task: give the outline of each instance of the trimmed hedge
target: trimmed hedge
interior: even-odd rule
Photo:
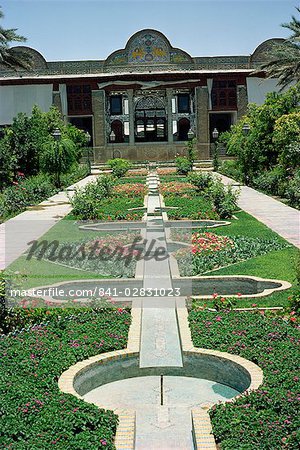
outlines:
[[[27,178],[20,172],[18,178],[13,184],[13,185],[6,188],[0,193],[0,222],[8,219],[24,211],[28,206],[36,205],[45,200],[59,191],[55,186],[52,179],[49,175],[41,174]],[[80,166],[76,165],[70,173],[62,175],[61,177],[62,187],[68,187],[88,175],[88,168],[85,166]]]
[[[300,334],[293,315],[289,320],[284,320],[280,317],[267,317],[258,312],[250,313],[220,312],[216,313],[205,311],[191,310],[189,318],[193,342],[196,347],[208,348],[228,352],[239,355],[256,363],[264,372],[264,383],[257,391],[247,392],[234,402],[217,405],[210,410],[214,436],[223,449],[249,449],[272,450],[282,449],[297,450],[300,445],[300,401],[299,350]]]
[[[94,311],[89,310],[83,313],[61,318],[57,315],[48,324],[36,326],[29,331],[3,337],[0,342],[2,366],[0,378],[0,388],[1,398],[0,413],[1,417],[0,448],[24,450],[33,450],[50,448],[80,450],[87,448],[94,450],[102,448],[114,449],[113,439],[115,434],[118,418],[112,411],[106,411],[59,391],[57,381],[62,372],[77,362],[97,354],[123,348],[126,346],[128,331],[131,319],[130,314],[127,310],[119,308]]]

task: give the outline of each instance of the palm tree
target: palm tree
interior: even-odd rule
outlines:
[[[23,69],[30,69],[31,65],[31,57],[21,48],[10,48],[9,46],[11,42],[22,42],[26,41],[26,38],[20,35],[16,34],[17,29],[5,29],[0,25],[0,64],[8,67],[12,69],[22,68]],[[0,8],[0,19],[4,17],[3,13]]]
[[[283,88],[287,86],[291,83],[300,81],[300,21],[293,15],[291,22],[282,24],[282,27],[287,28],[292,31],[292,35],[287,39],[280,43],[274,43],[270,55],[270,61],[267,63],[262,65],[260,69],[265,70],[268,78],[278,78],[278,84]],[[297,10],[300,14],[300,8],[296,7]]]

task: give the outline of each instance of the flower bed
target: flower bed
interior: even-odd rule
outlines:
[[[117,417],[112,411],[101,410],[74,397],[61,393],[58,388],[57,381],[62,372],[77,362],[97,354],[123,348],[126,346],[128,331],[131,318],[128,311],[119,308],[114,310],[88,311],[72,317],[60,319],[58,315],[49,324],[36,326],[29,331],[4,337],[0,341],[2,366],[0,383],[2,396],[1,407],[2,412],[1,441],[1,448],[35,449],[50,448],[82,450],[84,448],[97,449],[101,448],[114,449],[113,440],[116,431]]]
[[[260,389],[250,393],[246,393],[234,402],[230,402],[213,407],[210,411],[214,435],[221,448],[235,450],[240,448],[265,450],[278,449],[298,449],[300,444],[300,403],[299,348],[300,337],[299,326],[295,326],[293,321],[286,321],[279,317],[266,317],[260,313],[213,312],[192,310],[189,316],[192,338],[195,346],[230,352],[239,355],[252,361],[262,368],[264,375],[264,382]]]
[[[114,186],[112,192],[114,196],[127,197],[140,197],[144,198],[144,197],[146,193],[146,188],[145,184],[141,183],[124,183],[126,184],[121,184]]]
[[[194,255],[198,255],[210,253],[217,252],[231,248],[235,245],[232,240],[226,236],[219,236],[209,232],[200,233],[196,232],[192,234],[192,252]]]
[[[130,177],[137,177],[142,176],[144,177],[148,175],[148,170],[144,168],[140,169],[129,169],[127,173],[127,176]]]
[[[164,196],[187,196],[187,194],[190,198],[191,196],[195,195],[195,190],[192,184],[191,183],[176,181],[169,181],[171,182],[166,182],[161,185],[159,189],[160,193]]]
[[[143,208],[144,204],[144,185],[140,183],[129,184],[128,182],[124,183],[115,182],[117,181],[109,175],[101,175],[95,181],[88,184],[83,188],[77,190],[71,200],[73,211],[69,217],[82,220],[102,220],[106,221],[115,220],[140,220],[143,215],[143,211],[128,211],[133,208]]]
[[[131,278],[135,276],[136,258],[140,253],[136,248],[131,248],[131,244],[133,245],[142,238],[140,234],[135,232],[125,232],[123,233],[117,233],[85,241],[61,242],[58,250],[53,258],[53,248],[50,246],[43,255],[43,259],[50,261],[55,264],[62,264],[67,267],[75,269],[79,269],[107,277],[121,278]]]
[[[118,185],[126,184],[131,183],[129,184],[140,183],[145,183],[146,179],[146,177],[144,176],[126,176],[126,177],[115,179],[114,180],[115,184]]]
[[[157,174],[160,176],[171,175],[175,175],[177,173],[175,168],[158,168],[157,170]]]
[[[190,238],[191,248],[185,248],[178,250],[175,254],[178,263],[181,276],[192,276],[202,274],[215,269],[262,255],[266,254],[274,250],[279,250],[288,247],[289,244],[281,240],[275,238],[271,239],[264,239],[241,236],[230,237],[217,235],[209,232],[199,233],[190,233]],[[181,241],[181,234],[179,230],[172,234],[172,240]],[[182,234],[183,238],[182,242],[188,242],[188,234],[185,230]]]

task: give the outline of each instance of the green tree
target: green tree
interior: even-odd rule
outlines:
[[[191,170],[193,170],[193,166],[196,158],[195,145],[196,147],[196,139],[195,137],[187,142],[187,157],[189,161],[191,166]]]
[[[34,175],[38,173],[39,169],[39,156],[42,152],[43,146],[49,138],[50,133],[46,119],[45,113],[43,113],[35,106],[30,117],[23,113],[19,113],[16,118],[14,118],[12,125],[6,129],[4,139],[7,145],[10,149],[12,155],[15,155],[17,162],[17,169],[27,175]]]
[[[0,63],[12,69],[22,68],[25,69],[30,69],[31,65],[31,57],[19,47],[14,48],[10,48],[11,42],[25,42],[26,38],[16,33],[17,29],[6,29],[0,26]],[[4,15],[0,8],[0,19],[4,17]]]
[[[111,167],[113,176],[119,178],[125,176],[125,175],[130,168],[131,166],[130,162],[128,160],[120,158],[113,158],[115,159],[110,159],[105,163]]]
[[[34,106],[30,117],[23,113],[20,113],[15,117],[11,126],[5,129],[4,134],[3,142],[0,146],[0,161],[9,156],[9,160],[2,166],[4,171],[8,170],[7,177],[11,179],[11,168],[15,174],[17,170],[23,172],[26,176],[35,175],[40,171],[40,161],[45,148],[52,140],[52,133],[57,127],[60,131],[63,139],[71,140],[74,144],[76,153],[76,158],[78,161],[82,153],[82,149],[86,144],[86,136],[84,132],[71,125],[64,123],[58,109],[52,106],[48,112],[43,112],[36,106]],[[12,167],[8,168],[9,161],[16,163]]]
[[[261,65],[261,69],[265,70],[269,78],[278,78],[279,80],[278,84],[283,88],[287,86],[291,83],[300,81],[300,21],[294,16],[292,16],[292,20],[288,23],[281,24],[283,27],[292,31],[292,35],[282,43],[275,42],[269,55],[270,59],[269,63]],[[296,7],[297,12],[300,13],[300,8]]]
[[[274,129],[273,138],[274,145],[277,147],[278,155],[278,160],[280,164],[284,167],[289,170],[293,170],[300,166],[300,112],[292,112],[292,113],[283,115],[278,119],[276,120]]]
[[[7,141],[5,139],[1,139],[0,142],[0,191],[5,187],[13,181],[14,175],[17,169],[17,159],[15,155],[11,153],[10,147],[7,145]]]
[[[70,168],[76,161],[76,147],[74,143],[69,139],[63,138],[59,141],[55,141],[52,137],[51,141],[47,142],[44,146],[43,152],[40,159],[40,163],[42,171],[51,175],[53,175],[56,187],[61,188],[61,175],[68,172]]]
[[[263,170],[268,170],[275,166],[278,162],[279,153],[282,151],[278,146],[274,145],[273,136],[275,125],[277,120],[284,115],[297,111],[300,98],[300,86],[298,85],[281,94],[275,93],[269,94],[264,104],[260,106],[253,104],[249,105],[248,110],[248,114],[241,119],[238,123],[233,126],[231,131],[226,133],[222,134],[220,140],[226,144],[228,154],[237,157],[237,164],[244,177],[244,182],[248,183]],[[246,137],[243,133],[243,126],[246,122],[250,125],[250,132]]]

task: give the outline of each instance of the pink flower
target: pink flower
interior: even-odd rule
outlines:
[[[219,322],[223,319],[219,316],[218,316],[214,319]]]

